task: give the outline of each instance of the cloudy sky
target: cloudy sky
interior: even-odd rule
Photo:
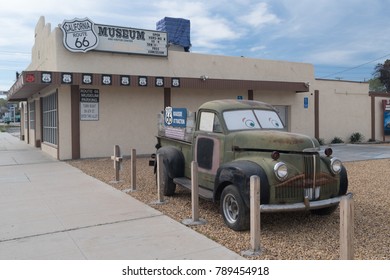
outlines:
[[[45,16],[46,22],[51,23],[52,29],[66,19],[89,17],[95,23],[155,30],[157,21],[165,17],[176,17],[189,19],[191,23],[191,34],[192,52],[265,59],[312,63],[315,67],[315,78],[323,78],[362,81],[370,79],[375,65],[390,58],[390,0],[384,0],[268,0],[150,0],[146,1],[100,0],[57,1],[53,0],[14,0],[3,2],[0,9],[0,90],[8,90],[15,81],[15,71],[21,72],[29,65],[31,58],[31,49],[34,43],[34,28],[40,16]]]

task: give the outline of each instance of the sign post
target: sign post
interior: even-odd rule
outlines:
[[[111,181],[110,183],[118,183],[120,180],[120,175],[119,175],[122,159],[122,158],[120,155],[120,149],[118,145],[115,145],[114,148],[114,155],[110,157],[114,161],[115,177],[115,181]]]

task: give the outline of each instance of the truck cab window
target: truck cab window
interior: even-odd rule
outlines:
[[[220,122],[218,118],[214,113],[210,112],[201,112],[200,116],[199,129],[201,131],[218,133],[222,133],[223,132],[222,129]]]

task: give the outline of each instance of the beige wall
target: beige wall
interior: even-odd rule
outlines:
[[[132,148],[137,149],[137,154],[149,154],[153,152],[156,141],[155,135],[157,135],[157,115],[163,108],[164,93],[162,88],[136,88],[100,87],[99,116],[99,121],[81,121],[80,126],[81,135],[80,139],[81,153],[81,158],[109,156],[113,154],[113,145],[120,145],[122,155],[129,155]]]
[[[352,133],[357,132],[361,133],[365,137],[365,141],[371,139],[371,100],[368,94],[368,83],[348,82],[324,80],[316,80],[315,88],[319,90],[319,98],[320,106],[319,111],[320,121],[320,138],[324,139],[326,143],[330,142],[334,137],[340,137],[347,143]]]

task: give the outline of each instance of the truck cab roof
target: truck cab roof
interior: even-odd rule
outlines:
[[[200,106],[199,110],[213,110],[221,113],[221,112],[230,110],[249,109],[255,109],[253,108],[259,109],[274,110],[274,108],[269,104],[263,102],[251,100],[241,100],[229,99],[226,99],[222,100],[216,100],[207,102]]]

